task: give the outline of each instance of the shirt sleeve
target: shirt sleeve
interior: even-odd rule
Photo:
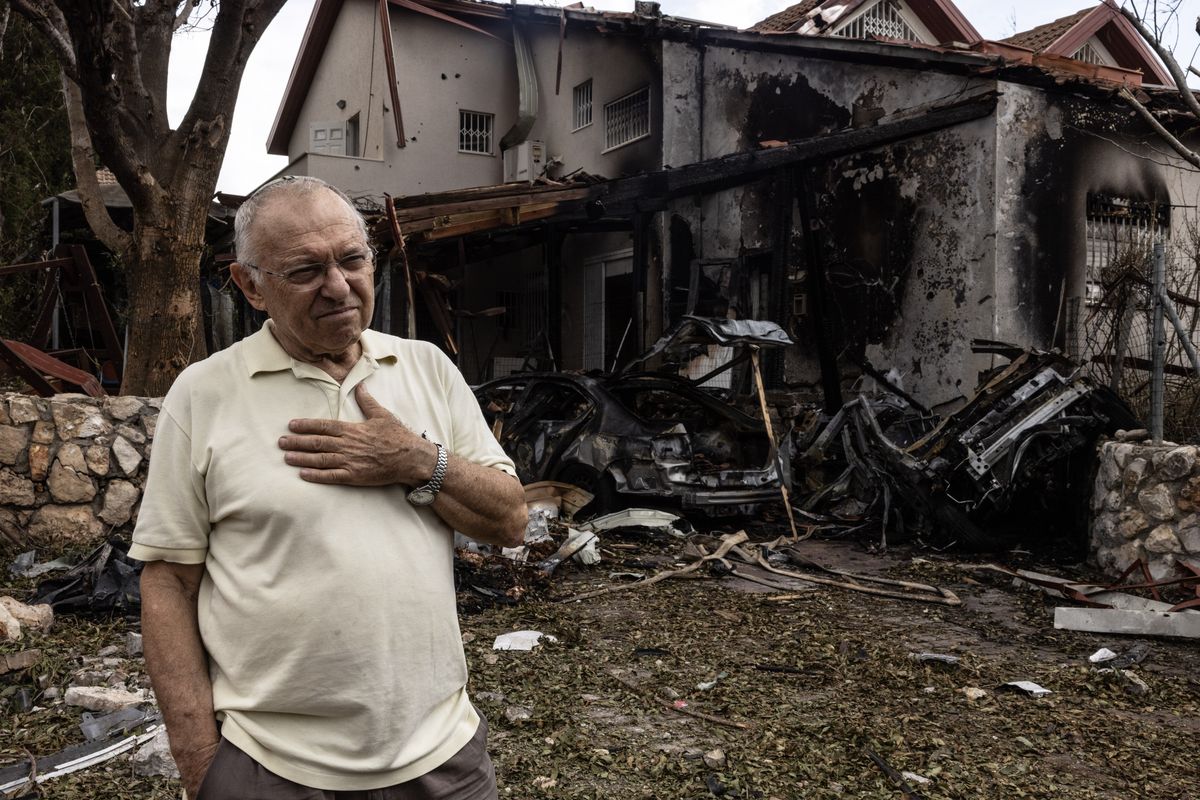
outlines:
[[[516,478],[517,474],[514,463],[495,438],[484,417],[477,399],[456,365],[437,348],[432,347],[440,361],[439,365],[447,400],[451,413],[453,436],[449,448],[454,454],[478,464],[498,469]]]
[[[146,484],[129,554],[131,558],[143,561],[164,561],[183,564],[201,564],[206,560],[210,527],[204,476],[194,465],[192,440],[187,428],[187,415],[182,423],[171,410],[173,398],[168,397],[160,416],[152,445]]]

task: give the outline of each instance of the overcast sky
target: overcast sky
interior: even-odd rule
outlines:
[[[231,139],[217,189],[238,194],[248,192],[288,164],[285,157],[266,155],[266,142],[300,43],[314,0],[288,0],[254,51],[246,69],[233,122]],[[957,0],[957,5],[986,39],[1000,39],[1067,15],[1096,3],[1085,0]],[[663,13],[746,27],[790,5],[789,0],[663,0]],[[173,50],[169,80],[169,111],[173,125],[182,118],[197,83],[209,39],[204,31],[178,35]],[[1184,64],[1192,58],[1199,40],[1192,27],[1200,6],[1200,0],[1184,0],[1182,10],[1186,24],[1169,33],[1168,43],[1176,43],[1176,55]],[[633,0],[591,0],[595,8],[632,11]]]

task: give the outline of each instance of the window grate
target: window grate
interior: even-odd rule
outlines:
[[[884,0],[850,22],[834,35],[842,37],[856,39],[865,39],[875,37],[917,42],[921,39],[904,18],[897,6]]]
[[[492,143],[494,114],[460,110],[460,131],[459,152],[492,155]]]
[[[593,81],[589,79],[574,88],[573,93],[573,130],[578,130],[592,124],[592,94]]]
[[[645,87],[605,105],[605,151],[621,147],[650,135],[649,100],[649,87]]]
[[[1097,65],[1107,66],[1108,62],[1094,45],[1089,41],[1072,56],[1073,59]]]

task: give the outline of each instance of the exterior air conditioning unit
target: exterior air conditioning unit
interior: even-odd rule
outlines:
[[[532,182],[538,177],[542,175],[545,168],[546,152],[545,142],[538,140],[528,140],[512,148],[503,151],[504,182]]]

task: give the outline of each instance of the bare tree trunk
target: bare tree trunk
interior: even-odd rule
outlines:
[[[125,266],[131,303],[128,316],[127,370],[123,376],[121,393],[162,397],[182,368],[207,356],[200,297],[199,268],[204,245],[204,228],[208,207],[207,196],[199,203],[181,196],[167,207],[142,214],[134,235],[135,246]]]

